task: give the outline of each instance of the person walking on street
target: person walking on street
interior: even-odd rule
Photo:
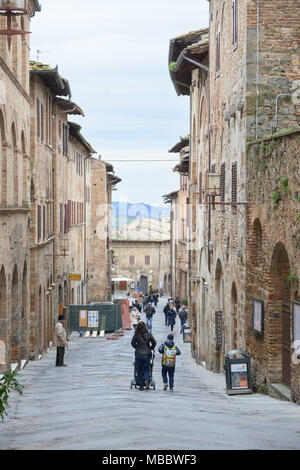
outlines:
[[[68,345],[67,336],[65,328],[65,319],[64,315],[59,315],[58,320],[58,321],[55,326],[54,337],[53,345],[57,347],[56,362],[56,366],[59,367],[67,366],[64,362],[65,348],[69,346]]]
[[[146,314],[146,323],[148,327],[150,332],[152,331],[152,320],[153,316],[155,313],[156,312],[154,307],[153,307],[151,302],[149,302],[145,312]]]
[[[135,364],[137,375],[137,384],[140,390],[144,390],[144,387],[149,390],[150,382],[150,363],[152,352],[155,348],[157,343],[153,336],[148,330],[146,324],[142,321],[138,323],[138,324],[131,342],[132,347],[135,349]]]
[[[175,298],[175,306],[177,314],[179,314],[180,306],[180,300],[178,296]]]
[[[139,322],[141,318],[140,313],[136,307],[134,305],[133,309],[132,307],[131,318],[134,329],[136,329],[137,325]]]
[[[165,326],[168,326],[168,312],[170,309],[170,305],[169,301],[168,301],[163,310],[163,311],[165,315]]]
[[[168,378],[169,382],[170,391],[174,391],[174,378],[175,370],[176,356],[180,356],[181,352],[177,346],[175,346],[174,339],[174,334],[169,334],[166,341],[160,345],[158,350],[162,355],[162,377],[164,385],[163,390],[167,390],[168,386]]]
[[[181,324],[180,329],[180,333],[184,332],[183,331],[183,328],[187,321],[188,317],[188,312],[185,305],[182,305],[182,307],[179,312],[179,316]]]
[[[133,303],[133,307],[136,307],[139,312],[141,312],[141,307],[138,300],[136,298],[134,305]]]
[[[168,313],[168,326],[172,327],[171,328],[171,332],[173,332],[173,329],[176,322],[176,311],[174,309],[174,305],[172,304],[170,304],[170,307]]]

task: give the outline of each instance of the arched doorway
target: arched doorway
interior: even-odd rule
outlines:
[[[12,363],[18,363],[20,358],[20,319],[19,296],[19,279],[17,266],[15,265],[13,273],[11,288],[11,332],[10,336],[11,340],[10,342],[11,346],[10,357]]]
[[[148,278],[146,276],[142,275],[140,277],[140,291],[144,294],[148,293]]]
[[[238,349],[238,306],[237,295],[236,286],[234,282],[232,283],[231,294],[231,312],[232,316],[231,320],[232,322],[231,326],[232,336],[232,349]]]
[[[224,362],[224,313],[223,309],[224,303],[224,295],[223,276],[223,272],[222,265],[220,259],[218,259],[216,267],[215,276],[215,314],[216,342],[216,359],[215,363],[217,373],[223,370]]]
[[[0,372],[5,371],[7,364],[7,306],[7,289],[5,272],[4,265],[0,272]]]
[[[269,313],[269,319],[270,345],[272,348],[272,355],[270,355],[271,364],[270,365],[270,374],[273,382],[281,382],[289,386],[291,382],[291,310],[290,287],[288,279],[290,272],[290,265],[287,252],[283,244],[280,241],[275,248],[271,259],[270,274]]]
[[[21,321],[22,325],[21,334],[21,359],[27,359],[28,345],[28,284],[27,267],[27,263],[25,262],[23,271],[22,284],[22,310],[21,317],[22,317]]]
[[[44,306],[43,299],[42,288],[40,284],[38,294],[38,319],[39,317],[38,324],[38,350],[39,354],[43,354],[44,334],[44,313],[43,304]]]

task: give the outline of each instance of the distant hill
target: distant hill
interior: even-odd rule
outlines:
[[[135,204],[123,202],[112,202],[113,209],[112,222],[112,227],[116,228],[121,227],[128,224],[132,222],[137,218],[150,218],[158,220],[162,217],[170,216],[170,208],[167,206],[153,206],[148,204],[142,203],[137,203]]]

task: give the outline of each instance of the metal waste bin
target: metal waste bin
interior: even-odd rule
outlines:
[[[226,391],[228,395],[253,393],[252,386],[250,364],[250,356],[246,352],[239,350],[232,350],[226,355],[224,368],[226,375]],[[237,356],[239,355],[244,357],[237,357],[233,358],[233,356]]]
[[[183,327],[183,342],[186,343],[191,343],[192,336],[192,332],[191,327],[187,322]]]

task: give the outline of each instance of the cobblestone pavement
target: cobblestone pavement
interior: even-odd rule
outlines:
[[[0,426],[0,449],[37,450],[97,450],[104,449],[137,450],[256,449],[300,449],[300,406],[259,394],[228,396],[225,391],[225,379],[223,374],[213,374],[195,363],[190,354],[190,345],[183,343],[176,324],[176,343],[182,352],[177,363],[175,377],[175,392],[163,391],[160,369],[161,355],[156,353],[153,376],[156,382],[156,390],[142,391],[129,388],[133,372],[134,352],[130,344],[133,331],[128,331],[115,342],[102,338],[80,338],[77,333],[73,334],[65,357],[68,368],[55,368],[55,348],[38,362],[30,362],[20,373],[19,380],[25,387],[24,396],[11,395],[9,415]],[[159,304],[153,322],[153,334],[159,344],[164,341],[170,329],[164,326],[163,300]]]

